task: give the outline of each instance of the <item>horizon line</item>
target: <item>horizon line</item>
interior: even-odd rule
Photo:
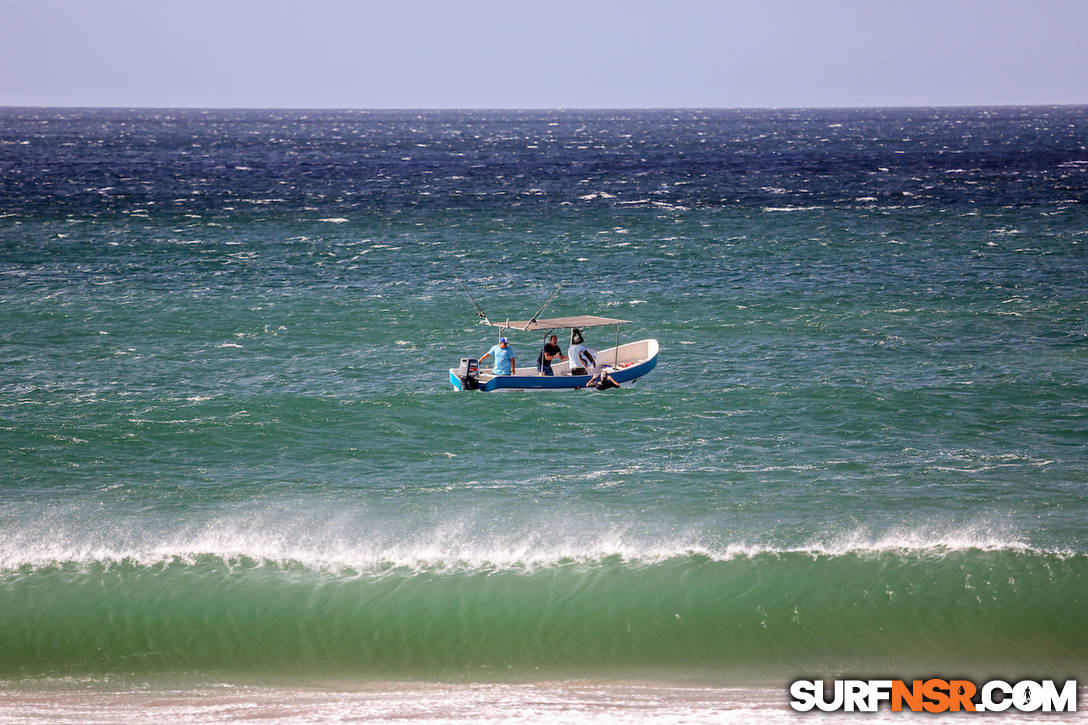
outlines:
[[[146,110],[177,111],[292,111],[321,112],[331,111],[342,112],[425,112],[448,111],[508,112],[631,111],[688,111],[699,112],[722,111],[809,111],[832,110],[898,110],[1044,108],[1088,108],[1088,103],[998,103],[994,104],[955,104],[850,106],[846,105],[806,106],[569,106],[477,106],[389,107],[281,106],[232,106],[228,105],[198,106],[120,105],[0,105],[0,110],[110,110],[123,111]]]

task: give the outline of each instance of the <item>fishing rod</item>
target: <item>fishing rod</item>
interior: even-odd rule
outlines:
[[[539,316],[555,297],[563,286],[560,284],[552,294],[540,308],[526,324],[522,329],[522,331],[526,331],[538,320]]]
[[[475,308],[477,316],[489,325],[491,324],[487,317],[479,305],[473,297],[461,279],[457,280]]]

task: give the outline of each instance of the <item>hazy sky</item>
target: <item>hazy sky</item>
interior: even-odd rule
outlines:
[[[562,0],[489,2],[475,0],[352,2],[345,0],[0,0],[0,105],[224,107],[385,108],[764,107],[1045,104],[1088,104],[1088,0],[797,0],[566,2]]]

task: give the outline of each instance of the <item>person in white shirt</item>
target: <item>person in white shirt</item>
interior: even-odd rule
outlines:
[[[584,345],[584,340],[580,329],[573,328],[571,335],[571,344],[568,350],[568,355],[571,375],[579,375],[592,374],[597,366],[597,350]]]

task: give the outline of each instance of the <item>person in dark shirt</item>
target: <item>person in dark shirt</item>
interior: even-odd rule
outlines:
[[[620,386],[609,374],[606,368],[604,366],[587,382],[586,387],[595,387],[598,391],[608,390],[614,388],[619,388]]]
[[[538,372],[542,375],[547,376],[553,376],[552,363],[558,358],[560,361],[568,359],[562,354],[557,342],[557,335],[551,335],[538,356],[537,365]]]

